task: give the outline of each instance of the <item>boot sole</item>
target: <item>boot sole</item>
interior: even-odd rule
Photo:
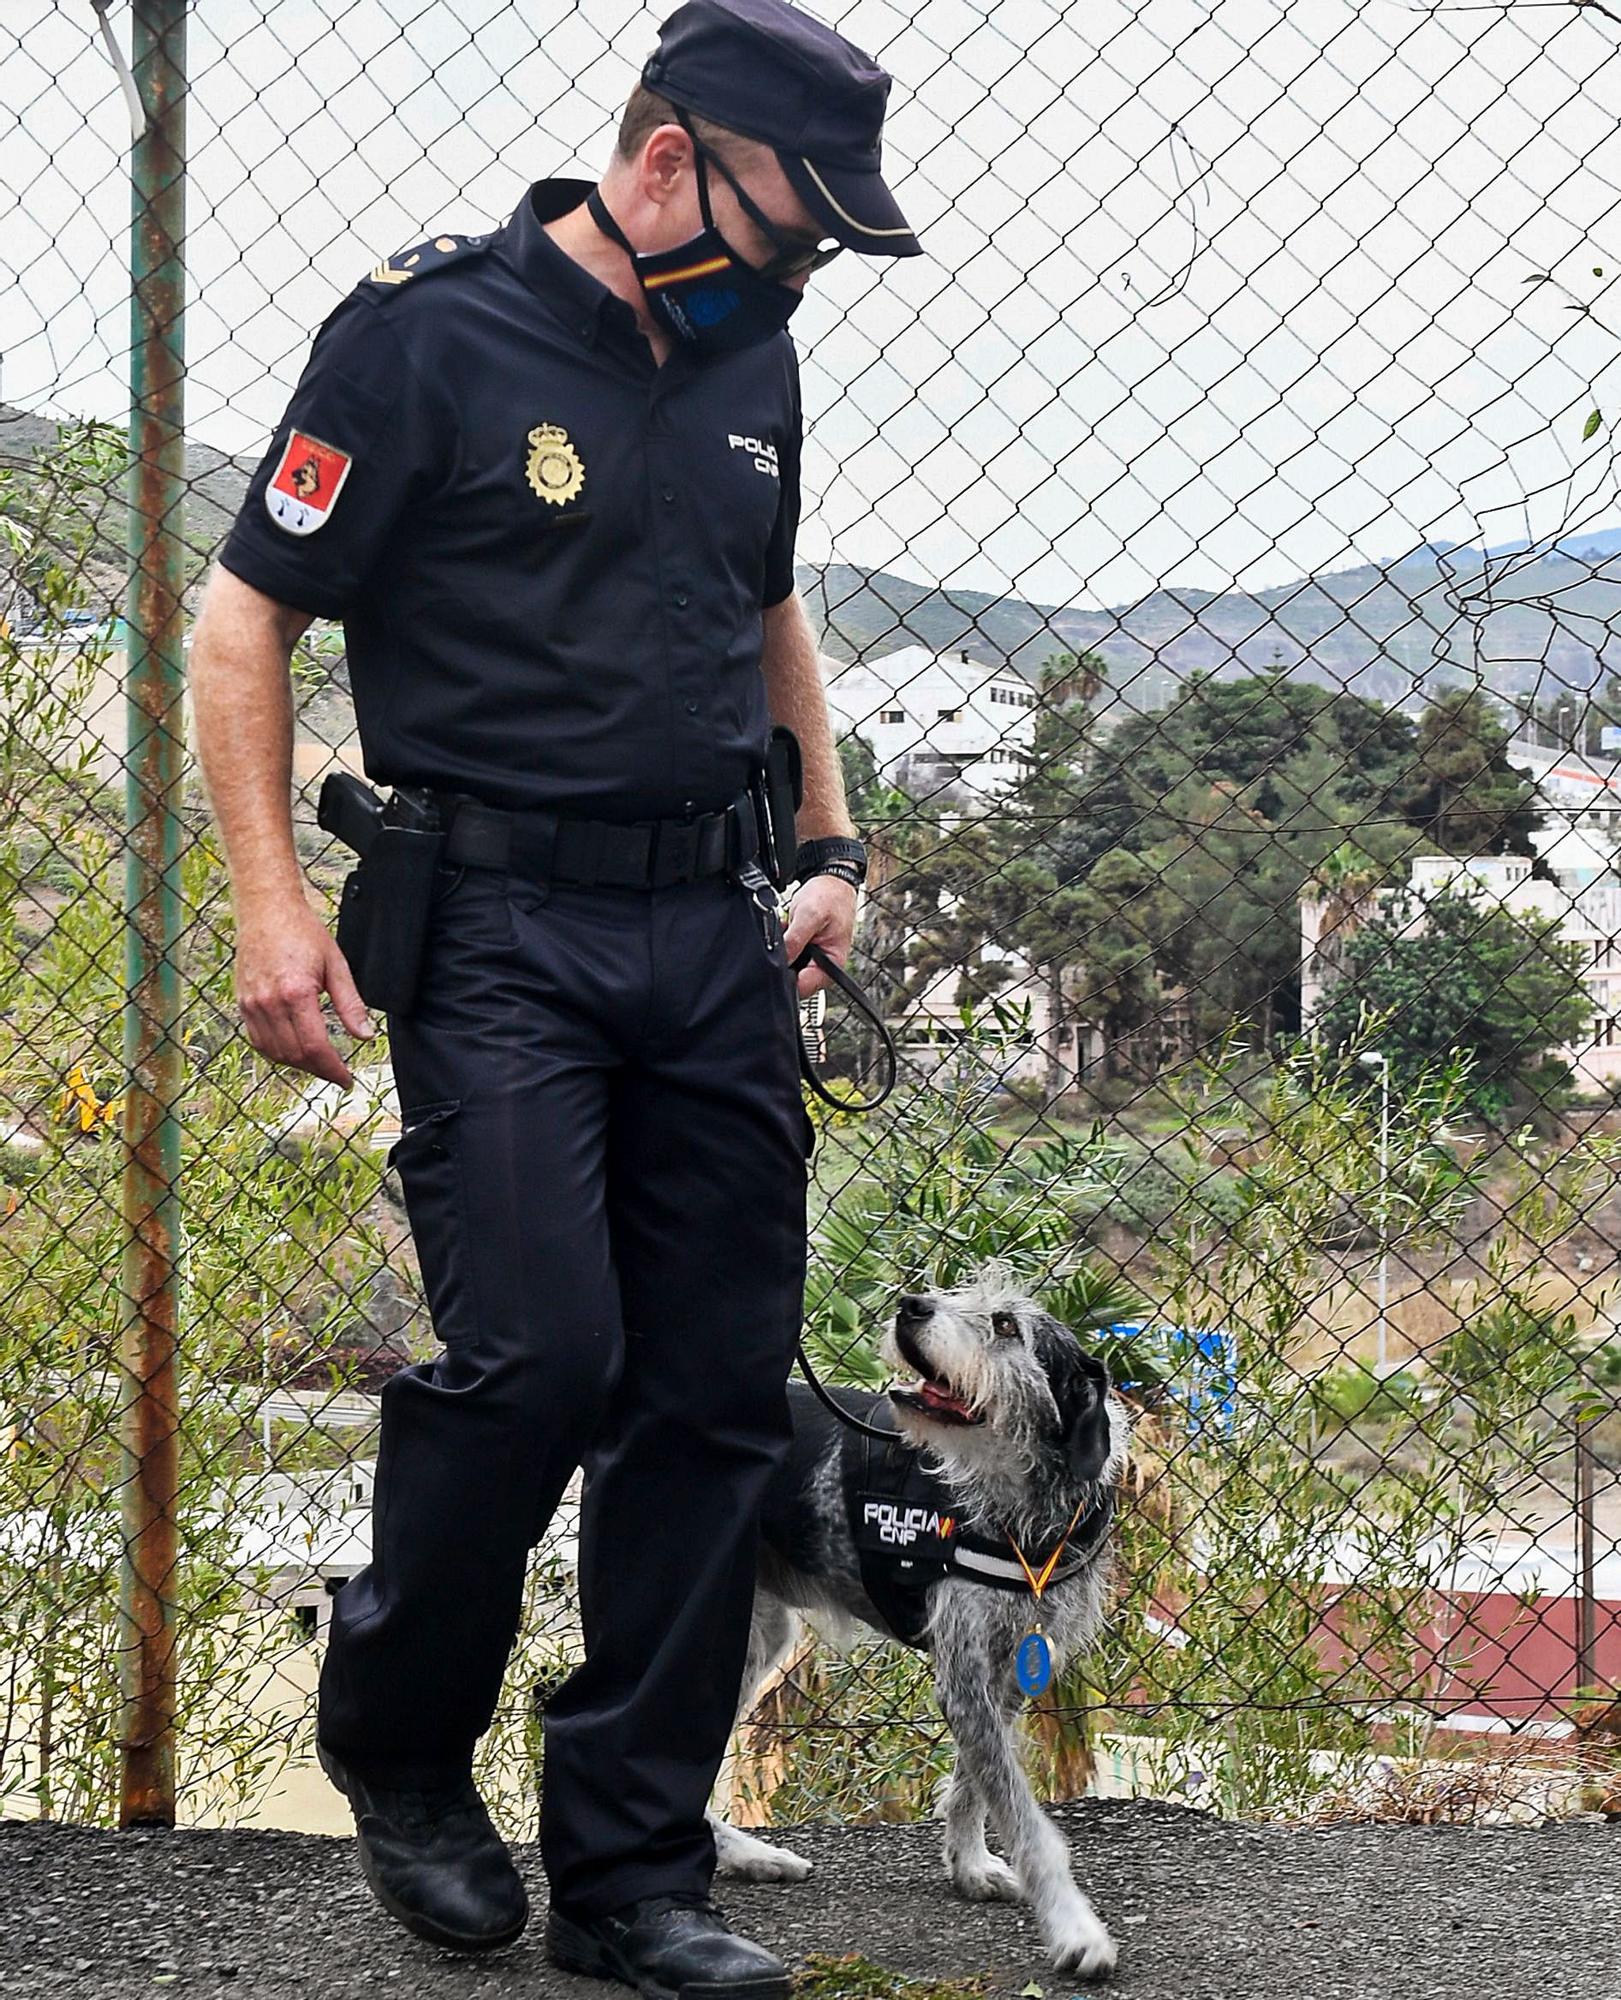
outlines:
[[[552,1910],[548,1914],[545,1939],[547,1955],[560,1968],[593,1977],[615,1979],[632,1987],[647,2000],[787,2000],[792,1983],[787,1975],[763,1975],[752,1979],[729,1981],[684,1981],[677,1989],[637,1975],[622,1955],[613,1947]]]
[[[514,1942],[526,1929],[530,1915],[527,1908],[516,1924],[499,1933],[463,1934],[444,1926],[401,1903],[380,1880],[365,1843],[356,1832],[356,1846],[362,1873],[378,1904],[406,1930],[425,1941],[460,1952],[475,1953],[496,1950]],[[349,1801],[350,1795],[339,1765],[318,1744],[316,1760],[341,1795]]]

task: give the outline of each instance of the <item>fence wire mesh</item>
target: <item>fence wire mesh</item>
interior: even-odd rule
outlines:
[[[1048,1790],[1143,1789],[1256,1815],[1621,1810],[1616,1179],[1621,999],[1621,524],[1614,484],[1617,19],[1606,8],[1161,0],[1153,7],[867,0],[826,17],[894,72],[886,175],[931,254],[888,266],[849,255],[816,276],[795,323],[807,408],[799,587],[817,627],[851,809],[873,855],[851,964],[902,1042],[901,1090],[870,1120],[819,1104],[807,1335],[830,1380],[880,1384],[876,1337],[901,1292],[964,1282],[995,1260],[1107,1361],[1135,1419],[1108,1629],[1033,1711],[1031,1765]],[[0,249],[8,299],[0,410],[1,916],[0,1810],[107,1820],[119,1798],[123,1318],[127,960],[129,112],[93,7],[24,0],[0,27]],[[192,760],[172,798],[183,1064],[175,1615],[182,1815],[301,1824],[314,1812],[313,1695],[331,1591],[365,1562],[380,1393],[393,1372],[437,1351],[388,1148],[399,1129],[382,1042],[357,1050],[353,1093],[265,1063],[241,1037],[225,859]],[[189,18],[184,547],[190,604],[330,306],[397,245],[503,220],[533,178],[600,171],[659,14],[623,4],[225,0]],[[741,1817],[903,1815],[923,1809],[951,1754],[919,1655],[815,1632],[738,1740],[729,1783]],[[540,1705],[579,1654],[571,1493],[535,1552],[521,1633],[479,1771],[507,1832],[533,1830]],[[349,860],[314,824],[321,777],[360,764],[340,626],[317,623],[296,650],[293,806],[300,860],[328,915]],[[873,1076],[873,1040],[837,1004],[809,1023],[834,1083]]]

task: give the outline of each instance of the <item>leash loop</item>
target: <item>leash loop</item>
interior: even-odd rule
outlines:
[[[895,1043],[888,1027],[863,990],[823,948],[811,941],[791,964],[795,973],[812,958],[875,1025],[883,1042],[888,1061],[888,1078],[876,1094],[865,1099],[851,1100],[836,1097],[822,1085],[805,1044],[802,1022],[798,1028],[800,1066],[802,1076],[818,1096],[837,1110],[862,1114],[875,1110],[893,1091],[898,1077],[898,1061]]]

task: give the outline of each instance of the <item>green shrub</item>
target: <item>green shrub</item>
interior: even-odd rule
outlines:
[[[1418,1379],[1409,1369],[1398,1370],[1382,1378],[1362,1362],[1351,1361],[1327,1369],[1313,1378],[1308,1386],[1311,1400],[1322,1420],[1347,1425],[1366,1419],[1380,1420],[1416,1413],[1421,1408]]]

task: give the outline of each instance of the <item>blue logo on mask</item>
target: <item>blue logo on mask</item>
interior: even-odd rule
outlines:
[[[682,303],[693,322],[700,326],[712,326],[730,316],[737,308],[739,301],[737,292],[724,288],[712,289],[706,288],[688,294]]]

